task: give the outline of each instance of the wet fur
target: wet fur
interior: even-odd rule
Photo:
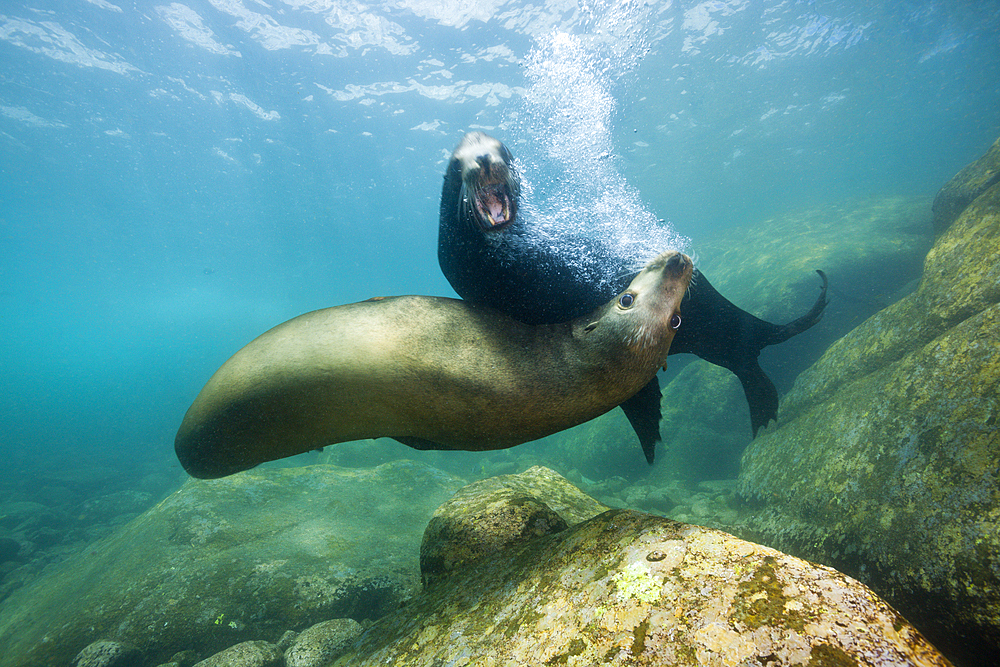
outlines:
[[[175,439],[175,451],[184,468],[194,477],[213,478],[342,441],[388,436],[418,449],[488,450],[510,447],[581,423],[608,411],[645,386],[665,360],[675,331],[670,325],[690,281],[692,266],[687,256],[670,252],[639,273],[627,288],[635,301],[627,309],[614,299],[582,318],[560,324],[529,326],[489,308],[454,299],[414,296],[377,299],[307,313],[274,328],[240,350],[213,375],[187,412]]]

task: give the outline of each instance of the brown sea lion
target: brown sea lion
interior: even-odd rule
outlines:
[[[612,409],[645,386],[665,362],[674,334],[681,325],[680,306],[692,275],[692,261],[685,255],[671,251],[656,258],[614,299],[587,316],[560,324],[531,326],[487,307],[449,298],[406,296],[377,299],[310,312],[273,328],[240,350],[214,374],[187,412],[175,439],[175,451],[184,468],[196,478],[215,478],[338,442],[388,436],[417,449],[489,450],[507,448],[578,425]]]

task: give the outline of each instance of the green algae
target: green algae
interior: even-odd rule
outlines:
[[[813,647],[807,667],[858,667],[859,663],[857,659],[853,658],[840,648],[826,643],[823,643]]]
[[[649,604],[659,600],[662,584],[659,580],[651,576],[648,568],[639,562],[635,562],[616,572],[612,577],[618,591],[626,598]]]
[[[764,627],[791,628],[801,633],[805,631],[805,625],[808,619],[796,612],[789,611],[786,604],[788,599],[783,590],[783,586],[775,570],[775,558],[766,556],[758,563],[749,579],[740,580],[736,601],[733,607],[731,618],[748,628],[753,629]]]

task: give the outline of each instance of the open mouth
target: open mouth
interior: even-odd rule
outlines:
[[[476,188],[473,199],[478,221],[483,231],[497,231],[511,223],[516,215],[516,203],[509,194],[506,184],[496,183]]]

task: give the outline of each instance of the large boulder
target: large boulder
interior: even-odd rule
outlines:
[[[395,608],[420,589],[418,553],[423,530],[436,507],[463,485],[462,481],[427,466],[400,460],[373,469],[346,469],[322,465],[300,468],[260,469],[213,481],[190,480],[183,488],[117,532],[49,570],[31,584],[15,591],[0,607],[0,663],[6,667],[66,665],[85,647],[99,640],[135,647],[140,664],[154,665],[187,648],[205,656],[250,639],[276,642],[285,630],[299,630],[332,618],[376,619]]]
[[[933,226],[937,234],[943,233],[965,209],[970,204],[992,186],[1000,181],[1000,139],[998,139],[982,157],[965,167],[940,190],[933,203]]]
[[[991,665],[1000,651],[1000,350],[1000,187],[998,183],[974,200],[944,232],[927,255],[918,291],[875,315],[830,348],[818,363],[801,375],[781,405],[779,424],[756,439],[744,454],[740,493],[764,508],[745,521],[740,534],[786,551],[831,565],[861,579],[898,608],[946,652],[971,665]]]
[[[494,477],[476,482],[458,491],[455,496],[436,510],[424,533],[421,549],[421,570],[424,584],[429,585],[448,577],[455,568],[465,567],[474,562],[495,557],[517,545],[542,535],[552,534],[597,515],[609,508],[588,496],[552,470],[538,465],[520,474]]]
[[[913,627],[861,584],[842,574],[715,531],[629,510],[610,510],[558,532],[527,537],[517,530],[499,538],[495,526],[486,521],[479,536],[468,518],[486,511],[502,515],[505,500],[516,509],[530,501],[534,507],[574,506],[577,519],[599,507],[595,502],[566,504],[565,480],[542,468],[492,481],[468,489],[435,516],[439,523],[456,523],[456,530],[429,529],[430,541],[460,534],[471,542],[507,545],[453,566],[404,607],[371,626],[334,664],[339,666],[384,665],[532,665],[555,664],[662,665],[949,665]],[[576,523],[566,511],[565,524]]]

